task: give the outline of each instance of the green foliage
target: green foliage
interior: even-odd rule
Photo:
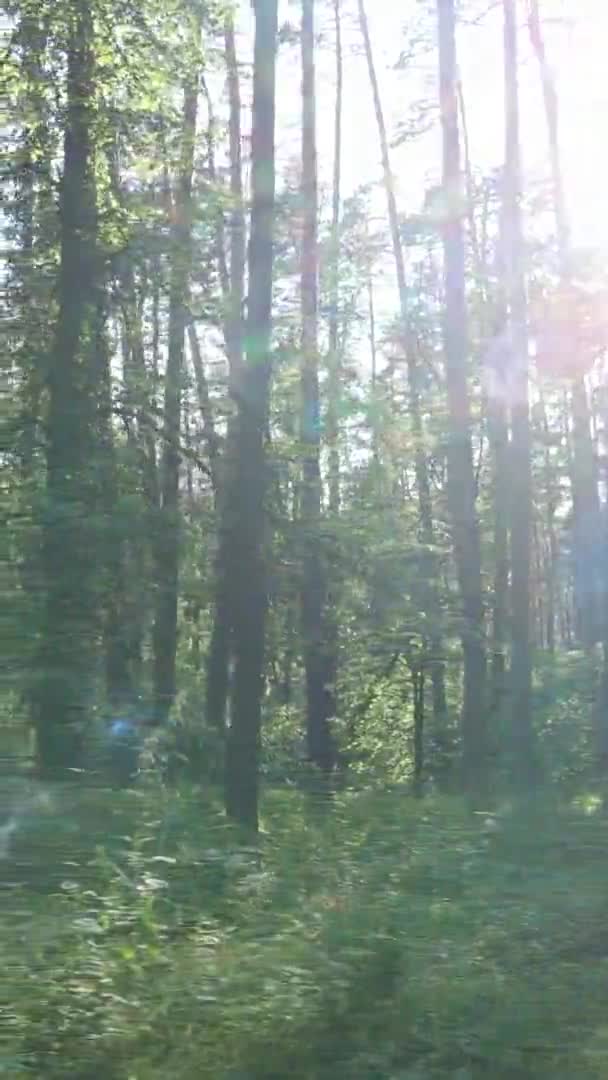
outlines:
[[[14,901],[2,916],[6,1034],[1,1065],[14,1080],[102,1074],[112,1080],[232,1078],[427,1077],[602,1077],[607,1066],[603,998],[606,905],[603,867],[607,825],[604,817],[542,803],[471,818],[457,801],[419,803],[401,795],[337,795],[330,806],[300,794],[268,794],[263,809],[263,830],[257,848],[243,847],[209,800],[184,786],[170,795],[159,786],[140,792],[82,794],[46,813],[46,828],[26,841],[29,858],[44,856],[48,877],[16,885],[28,863],[9,864]],[[67,834],[56,826],[77,818],[79,840],[60,872],[51,874]]]

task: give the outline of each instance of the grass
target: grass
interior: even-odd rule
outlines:
[[[397,791],[344,793],[330,806],[290,790],[266,794],[262,833],[256,846],[245,844],[226,825],[213,799],[187,787],[172,792],[152,787],[137,793],[62,789],[19,837],[18,858],[0,864],[4,879],[1,919],[6,1047],[0,1055],[0,1072],[14,1080],[102,1077],[106,1080],[283,1080],[346,1080],[503,1077],[608,1078],[608,1029],[603,1002],[608,969],[608,891],[605,864],[608,824],[592,802],[559,808],[546,799],[493,816],[471,815],[457,799],[416,801]]]

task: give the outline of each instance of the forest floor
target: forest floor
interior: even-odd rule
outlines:
[[[471,814],[457,798],[415,800],[398,791],[345,793],[324,804],[293,790],[267,792],[259,843],[247,846],[227,827],[213,799],[191,788],[166,789],[156,784],[132,791],[95,790],[73,785],[43,791],[0,863],[0,953],[2,959],[0,1075],[16,1080],[93,1080],[288,1080],[400,1080],[543,1077],[564,1080],[608,1078],[608,822],[592,798],[564,807],[546,798],[495,814]]]

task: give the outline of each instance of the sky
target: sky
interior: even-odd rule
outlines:
[[[608,253],[608,218],[605,189],[608,170],[608,76],[606,58],[608,43],[608,0],[541,0],[548,56],[557,77],[560,101],[562,154],[568,204],[574,239],[581,246],[600,246]],[[496,0],[468,0],[462,10],[490,11],[477,25],[461,26],[458,33],[459,66],[464,90],[473,164],[479,170],[496,168],[503,158],[502,90],[502,14]],[[393,132],[416,100],[436,98],[436,49],[424,53],[406,73],[393,68],[406,39],[405,25],[428,8],[428,0],[367,0],[368,17],[388,129]],[[346,196],[361,183],[381,177],[377,136],[364,57],[355,16],[355,0],[343,0],[345,69],[344,98],[343,191]],[[520,69],[523,165],[531,182],[547,176],[546,136],[537,66],[530,50],[525,19],[525,1],[521,0]],[[392,162],[401,211],[419,211],[427,182],[436,182],[439,174],[440,133],[437,115],[428,134],[394,152]],[[318,2],[317,25],[322,35],[317,55],[318,139],[321,181],[329,185],[332,167],[334,78],[333,19],[328,3]],[[299,153],[299,55],[297,47],[281,50],[278,71],[278,157],[286,162]],[[280,21],[299,22],[299,2],[282,0]]]

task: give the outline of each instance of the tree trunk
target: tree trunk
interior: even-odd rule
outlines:
[[[156,722],[162,724],[166,721],[176,693],[176,664],[180,530],[179,490],[181,413],[184,369],[184,340],[188,316],[189,278],[191,266],[192,189],[199,83],[198,68],[189,75],[184,87],[183,120],[171,242],[171,270],[169,292],[168,355],[165,384],[162,456],[160,470],[160,509],[157,540],[157,571],[155,617],[153,632],[155,715]]]
[[[318,213],[314,41],[314,0],[302,0],[301,50],[302,54],[302,227],[300,276],[301,288],[301,408],[300,432],[303,452],[303,469],[300,508],[302,535],[302,583],[301,602],[304,662],[306,681],[306,727],[309,760],[327,774],[334,764],[334,750],[330,727],[332,702],[327,683],[327,661],[324,620],[325,598],[325,570],[321,548],[320,406],[319,395],[318,346],[318,258],[317,217]]]
[[[578,634],[584,646],[589,649],[600,638],[602,618],[598,609],[599,571],[596,542],[601,525],[593,443],[590,428],[590,411],[584,375],[574,370],[572,389],[573,447],[573,465],[571,477],[574,508],[574,558],[575,592]],[[570,233],[561,166],[559,136],[559,105],[556,85],[547,59],[540,15],[539,0],[528,0],[528,25],[532,47],[537,60],[542,88],[549,147],[553,203],[556,226],[561,283],[566,303],[571,280],[571,252]]]
[[[142,324],[143,299],[137,300],[132,251],[126,251],[121,271],[123,336],[123,379],[128,428],[128,443],[133,453],[139,473],[144,505],[144,528],[135,530],[133,535],[128,538],[128,587],[132,605],[129,622],[129,647],[132,660],[134,686],[141,684],[143,663],[143,646],[151,608],[150,587],[150,562],[153,566],[152,577],[156,572],[155,561],[156,555],[155,542],[159,505],[159,483],[155,429],[151,419],[158,374],[160,269],[158,260],[154,261],[152,271],[152,351],[153,373],[149,372],[146,366]]]
[[[236,419],[234,497],[230,497],[229,625],[234,639],[234,672],[231,719],[226,748],[225,775],[225,803],[228,816],[249,828],[258,829],[258,763],[266,619],[265,500],[267,485],[266,441],[271,373],[271,319],[273,272],[273,234],[275,187],[275,153],[274,149],[277,0],[255,0],[255,28],[252,146],[252,204],[249,249],[249,289],[245,361],[238,386],[238,414]]]
[[[454,0],[438,0],[440,110],[443,136],[444,248],[445,303],[443,331],[449,414],[448,473],[448,501],[462,607],[464,670],[464,694],[462,716],[463,779],[466,787],[473,791],[483,788],[486,778],[487,738],[486,715],[486,666],[480,540],[475,502],[476,488],[472,451],[471,420],[467,380],[468,335],[465,290],[465,264],[463,222],[463,202],[458,119]]]
[[[233,22],[229,19],[226,24],[224,34],[229,103],[230,190],[231,197],[229,294],[224,329],[225,342],[229,368],[229,382],[233,393],[237,390],[242,373],[243,355],[243,316],[245,265],[245,240],[246,234],[243,193],[241,137],[241,107],[240,84]],[[237,486],[232,472],[235,468],[235,421],[229,418],[219,497],[219,520],[214,613],[212,631],[207,660],[206,715],[211,724],[224,736],[229,680],[229,667],[231,655],[231,637],[229,623],[229,567],[233,560],[229,552],[231,529],[229,499],[237,493]]]
[[[241,136],[241,107],[240,84],[233,23],[228,20],[225,30],[225,51],[227,70],[229,101],[230,192],[231,197],[230,220],[230,294],[228,314],[228,330],[226,336],[231,378],[237,378],[242,364],[243,346],[242,336],[246,246],[246,230],[243,193]]]
[[[66,13],[69,21],[69,43],[67,61],[67,98],[64,143],[64,163],[60,199],[60,258],[57,320],[52,358],[47,375],[48,406],[47,423],[47,506],[43,528],[45,591],[45,619],[41,634],[40,677],[35,696],[35,720],[39,766],[45,774],[80,765],[88,711],[91,707],[99,625],[98,616],[96,538],[94,530],[95,484],[92,472],[95,456],[96,404],[91,347],[96,335],[99,269],[93,139],[94,89],[95,70],[92,15],[85,0],[73,0]]]
[[[423,790],[425,761],[424,756],[424,728],[425,672],[423,666],[411,667],[413,699],[413,720],[414,728],[413,751],[413,771],[414,791],[415,795],[421,795]]]
[[[531,447],[529,414],[527,309],[524,274],[524,261],[521,216],[521,189],[517,30],[515,0],[503,0],[504,20],[505,107],[506,129],[504,191],[505,289],[509,322],[511,406],[511,511],[510,515],[512,619],[511,701],[511,734],[514,766],[518,782],[525,786],[535,780],[536,766],[531,711],[530,577],[532,504],[531,499]]]
[[[509,638],[509,512],[508,496],[511,475],[508,412],[504,370],[505,358],[504,353],[506,310],[504,283],[504,222],[500,229],[498,271],[500,282],[495,310],[492,317],[488,364],[488,378],[485,395],[489,438],[492,460],[494,567],[492,597],[492,618],[491,709],[498,728],[503,729],[508,696],[507,657]]]
[[[339,338],[339,294],[341,187],[342,161],[343,70],[341,12],[341,0],[334,0],[335,55],[334,158],[333,166],[330,271],[328,383],[327,388],[326,437],[329,453],[328,467],[329,511],[333,531],[337,528],[341,504],[340,456],[340,407],[342,391],[341,378],[341,348]],[[326,576],[326,598],[324,623],[325,645],[325,711],[328,717],[338,714],[337,689],[339,646],[338,614],[340,585],[338,566],[338,542],[336,533],[332,532],[328,549]],[[337,757],[333,748],[332,757]]]
[[[420,538],[425,550],[424,562],[421,575],[423,587],[423,607],[429,623],[429,650],[434,707],[440,711],[434,718],[437,730],[443,729],[447,722],[447,709],[445,689],[445,666],[441,658],[443,653],[439,629],[440,605],[437,589],[438,568],[434,550],[434,531],[432,505],[427,456],[424,447],[424,430],[421,410],[419,368],[414,342],[409,340],[409,321],[407,288],[404,258],[386,128],[375,67],[364,1],[358,0],[359,21],[363,38],[379,138],[388,215],[399,295],[402,344],[407,364],[409,396],[409,411],[414,442],[415,470],[418,500]]]
[[[547,502],[546,531],[548,546],[546,557],[545,585],[546,591],[546,638],[547,648],[550,653],[555,653],[555,628],[556,610],[557,572],[559,552],[555,523],[555,518],[557,506],[556,479],[555,472],[551,462],[548,419],[543,395],[541,390],[540,397],[540,404],[542,412],[543,466]]]
[[[17,494],[19,513],[23,520],[35,520],[35,500],[38,489],[38,453],[42,442],[43,394],[48,351],[47,333],[49,284],[44,284],[44,274],[36,264],[35,253],[42,238],[37,227],[37,218],[44,206],[55,199],[50,179],[52,153],[49,144],[51,138],[48,125],[42,60],[47,40],[48,27],[41,28],[35,11],[25,8],[14,31],[21,55],[21,76],[27,89],[23,96],[28,111],[14,119],[21,125],[18,169],[14,179],[14,206],[8,211],[14,230],[15,245],[19,248],[9,256],[8,292],[5,300],[15,308],[18,345],[14,352],[15,365],[22,375],[18,398],[18,440],[16,447],[19,466]],[[40,546],[36,532],[28,529],[17,568],[28,611],[34,613],[39,609],[43,580]],[[20,682],[22,657],[10,649],[5,651],[5,665],[13,670],[23,688],[28,705],[35,713],[36,697],[31,695],[38,678],[38,652],[31,633],[26,643],[18,622],[16,641],[25,651],[25,680]]]
[[[220,446],[216,430],[208,383],[203,362],[197,333],[194,325],[191,320],[188,325],[188,336],[199,409],[203,425],[203,435],[209,463],[209,471],[214,497],[217,503],[219,491],[219,480]]]
[[[115,513],[118,500],[118,484],[112,415],[112,387],[110,357],[107,337],[105,305],[99,304],[94,359],[97,369],[95,380],[98,390],[98,419],[97,432],[99,488],[103,523],[100,534],[100,545],[104,575],[102,594],[103,620],[102,627],[107,701],[114,708],[120,708],[132,700],[137,657],[134,653],[133,621],[129,603],[131,583],[126,580],[126,538],[122,523]]]
[[[340,508],[340,463],[338,443],[338,421],[340,396],[339,317],[339,286],[342,138],[343,86],[343,63],[340,0],[334,0],[336,87],[334,118],[334,153],[332,199],[331,250],[329,313],[329,364],[327,422],[327,441],[329,449],[329,507],[331,516],[336,517]]]

